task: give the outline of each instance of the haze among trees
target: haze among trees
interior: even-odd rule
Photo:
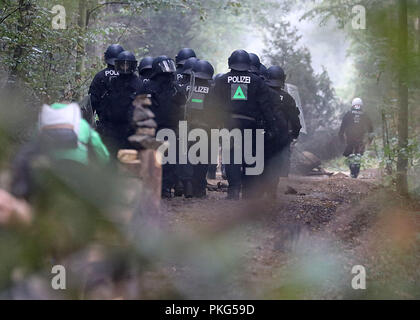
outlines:
[[[288,74],[288,80],[299,87],[309,131],[316,137],[315,131],[336,130],[340,119],[349,101],[339,101],[326,71],[316,75],[312,67],[310,51],[299,43],[299,31],[290,26],[283,18],[287,13],[303,3],[308,10],[303,19],[312,19],[322,24],[331,19],[344,30],[351,41],[351,47],[348,54],[354,59],[356,72],[353,82],[348,84],[357,95],[364,98],[369,113],[375,121],[382,164],[389,173],[394,173],[398,187],[403,194],[407,194],[406,171],[415,169],[418,159],[418,127],[419,113],[415,103],[418,97],[419,41],[419,1],[351,1],[329,0],[320,4],[315,1],[212,1],[191,0],[99,2],[91,0],[85,1],[62,1],[66,14],[66,29],[53,29],[51,23],[54,14],[50,12],[53,6],[50,1],[11,0],[2,2],[0,32],[2,85],[22,85],[34,112],[41,103],[62,100],[81,100],[86,93],[92,77],[103,65],[102,56],[107,44],[117,42],[135,52],[139,60],[143,56],[165,54],[174,57],[180,47],[194,47],[200,57],[207,59],[215,65],[217,70],[226,71],[226,59],[232,50],[243,47],[252,32],[263,32],[267,38],[263,57],[268,64],[279,64],[284,66]],[[357,5],[363,5],[366,10],[367,29],[363,30],[352,29],[351,24],[357,13],[353,8]],[[412,180],[410,185],[411,189],[419,187]],[[334,134],[328,133],[329,140]],[[331,155],[338,155],[336,150]],[[310,135],[302,140],[310,139]]]

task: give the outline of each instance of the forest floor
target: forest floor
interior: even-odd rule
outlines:
[[[338,173],[332,176],[292,176],[287,179],[282,178],[279,185],[277,200],[239,201],[225,200],[226,192],[209,191],[207,199],[193,199],[175,198],[165,201],[163,205],[164,217],[170,230],[205,243],[194,256],[162,265],[160,276],[149,277],[150,298],[157,286],[152,278],[167,279],[182,297],[200,299],[245,299],[250,298],[287,299],[301,298],[306,299],[389,298],[420,298],[420,268],[420,203],[401,199],[394,191],[381,187],[378,170],[363,170],[358,180],[352,179],[343,173]],[[357,265],[364,266],[366,273],[366,290],[356,290],[352,288],[352,268]]]

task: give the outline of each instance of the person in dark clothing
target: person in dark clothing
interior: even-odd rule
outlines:
[[[285,148],[287,156],[289,156],[290,144],[290,137],[288,121],[285,114],[285,102],[280,96],[278,91],[270,87],[269,91],[270,95],[271,104],[276,123],[277,133],[274,138],[266,138],[264,151],[265,159],[265,168],[262,181],[262,189],[269,198],[275,199],[277,194],[277,190],[279,179],[284,173],[284,169],[282,165],[284,162],[284,158]]]
[[[103,99],[103,107],[98,110],[99,122],[98,130],[104,142],[109,149],[112,156],[116,157],[119,149],[131,148],[127,138],[134,133],[134,129],[132,125],[132,117],[134,109],[133,102],[138,95],[145,93],[145,88],[135,73],[137,66],[137,62],[134,55],[130,52],[124,50],[118,57],[115,62],[116,71],[121,75],[111,80],[108,92]]]
[[[138,68],[139,77],[141,82],[145,83],[149,81],[152,74],[152,67],[154,58],[149,56],[147,56],[140,61]]]
[[[300,112],[293,97],[284,90],[286,76],[283,69],[278,66],[273,66],[267,69],[267,78],[266,82],[270,88],[275,91],[280,98],[281,102],[281,108],[275,111],[278,112],[280,109],[283,113],[287,122],[289,141],[283,149],[279,157],[280,167],[280,176],[284,177],[288,177],[290,169],[291,146],[298,138],[302,127],[299,118]],[[273,151],[268,150],[268,152],[272,152],[276,153],[278,151],[275,147]]]
[[[182,70],[179,71],[182,76],[182,78],[177,79],[177,83],[182,86],[187,86],[190,82],[191,71],[192,71],[194,64],[200,60],[194,57],[190,57],[192,58],[188,58],[183,65]]]
[[[210,92],[212,79],[214,72],[213,66],[207,61],[200,60],[195,62],[189,73],[187,74],[190,81],[185,88],[188,99],[185,105],[183,120],[187,121],[189,131],[195,129],[203,129],[209,134],[211,129],[209,121],[211,111],[205,109],[206,103],[206,99]],[[204,163],[193,164],[188,160],[188,164],[179,165],[180,171],[179,177],[183,184],[185,197],[197,197],[201,198],[206,196],[207,181],[206,177],[208,166],[210,159],[210,143],[208,150],[209,156]]]
[[[191,57],[182,62],[180,70],[177,70],[177,74],[176,81],[178,87],[181,88],[186,96],[188,94],[186,89],[190,83],[191,77],[191,72],[194,65],[199,60],[195,57]],[[184,195],[188,198],[193,196],[193,193],[191,185],[187,185],[186,181],[189,180],[181,177],[187,173],[186,168],[182,165],[177,165],[175,172],[176,181],[174,189],[174,197],[180,197]],[[188,173],[192,174],[192,170]],[[186,186],[189,188],[185,189],[185,187]]]
[[[223,120],[225,127],[230,130],[237,128],[241,130],[243,137],[245,129],[251,129],[253,133],[253,154],[255,154],[256,128],[264,129],[267,136],[274,135],[276,131],[275,124],[275,120],[270,103],[269,88],[260,77],[250,72],[251,63],[249,54],[243,50],[238,50],[233,52],[229,60],[229,67],[231,71],[216,80],[213,92],[209,101],[214,107],[214,111],[218,113]],[[256,180],[255,176],[243,174],[247,166],[243,158],[241,164],[233,164],[234,152],[232,147],[230,164],[226,164],[226,171],[229,184],[228,193],[228,199],[239,199],[241,188],[243,197],[252,197],[256,195],[251,189]],[[261,127],[259,123],[264,123],[266,127]],[[245,150],[243,146],[242,151]],[[244,151],[242,155],[244,158]]]
[[[182,70],[183,71],[184,69],[184,65],[189,58],[194,57],[196,58],[196,54],[194,50],[190,48],[184,48],[180,50],[175,58],[176,64],[176,80],[180,82],[183,78]]]
[[[104,54],[104,58],[106,63],[107,63],[107,67],[96,74],[91,84],[89,89],[89,93],[91,101],[92,111],[98,114],[100,113],[103,106],[103,100],[108,93],[110,89],[110,85],[111,81],[119,75],[115,68],[115,61],[119,54],[125,50],[119,44],[114,44],[109,46]]]
[[[260,68],[260,76],[262,77],[264,81],[267,80],[267,76],[268,76],[267,74],[268,70],[266,66],[265,65],[261,63]]]
[[[341,141],[346,143],[346,147],[343,155],[348,158],[348,162],[352,178],[357,178],[360,172],[361,160],[365,150],[365,140],[366,134],[372,135],[373,131],[373,128],[371,120],[363,111],[363,101],[359,98],[355,98],[352,102],[352,109],[345,114],[340,128],[339,135]]]
[[[208,167],[207,178],[210,179],[216,179],[216,176],[218,164],[214,164],[210,163]],[[212,87],[214,87],[216,80],[223,76],[225,74],[221,73],[217,73],[219,74],[214,75],[211,84]],[[226,165],[222,164],[219,166],[221,167],[222,177],[224,179],[226,179],[226,175],[225,166]],[[220,165],[220,160],[219,163]]]
[[[256,75],[261,76],[261,70],[260,72],[261,65],[260,58],[254,53],[249,53],[250,58],[251,62],[251,66],[249,71],[255,74]]]
[[[157,124],[157,132],[162,129],[170,129],[178,132],[178,125],[181,118],[182,110],[181,106],[185,104],[186,98],[182,88],[174,80],[174,74],[176,70],[174,61],[166,56],[159,56],[153,60],[153,72],[150,80],[146,85],[146,90],[151,96],[152,104],[150,109],[155,115],[155,120]],[[172,197],[172,188],[174,188],[177,181],[176,168],[176,164],[164,164],[162,167],[162,198],[168,198]]]

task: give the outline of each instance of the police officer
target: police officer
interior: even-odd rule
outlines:
[[[282,152],[281,163],[281,176],[286,178],[289,174],[290,166],[291,146],[297,139],[300,133],[302,127],[299,118],[300,112],[296,105],[296,103],[292,96],[284,90],[286,77],[284,70],[278,66],[273,66],[267,69],[267,78],[266,82],[279,96],[281,100],[281,109],[284,115],[288,125],[288,132],[289,140]]]
[[[177,70],[176,82],[180,90],[187,96],[187,87],[189,86],[191,78],[191,72],[195,62],[200,61],[195,57],[191,57],[182,62],[183,64],[180,70]],[[184,195],[185,197],[189,198],[193,196],[192,188],[190,184],[186,182],[187,180],[183,178],[186,174],[186,168],[182,165],[177,165],[176,168],[174,193],[175,197],[179,197]],[[192,175],[192,170],[187,174],[189,177],[191,172]]]
[[[186,98],[184,93],[179,85],[174,80],[174,75],[176,71],[176,67],[174,61],[166,56],[160,56],[154,59],[152,67],[152,75],[150,80],[146,85],[146,90],[151,96],[152,103],[151,110],[155,115],[155,120],[158,126],[157,131],[164,129],[170,129],[177,132],[179,122],[182,115],[182,110],[181,106],[185,104]],[[172,188],[174,188],[177,181],[176,172],[176,165],[172,164],[164,164],[162,167],[162,198],[168,198],[172,197]]]
[[[210,106],[206,104],[206,100],[209,95],[212,85],[212,80],[214,72],[213,66],[207,61],[200,60],[195,62],[189,74],[190,82],[186,88],[188,99],[185,105],[184,118],[187,122],[188,126],[188,130],[198,129],[199,128],[204,130],[210,134],[211,124],[209,120],[211,116]],[[208,166],[210,159],[210,143],[207,152],[209,156],[205,161],[193,165],[189,163],[185,165],[181,165],[181,171],[180,178],[184,185],[184,192],[186,197],[196,197],[201,198],[206,196],[206,192],[207,182],[206,177]]]
[[[191,78],[190,78],[194,64],[198,61],[200,60],[194,57],[191,57],[186,60],[182,68],[182,70],[180,70],[180,74],[182,75],[182,78],[177,79],[178,84],[182,85],[180,86],[185,86],[189,84]]]
[[[265,146],[264,150],[265,158],[265,168],[262,181],[262,189],[267,196],[272,199],[276,198],[279,179],[282,174],[283,168],[282,166],[285,148],[289,148],[290,138],[288,121],[285,110],[289,107],[284,104],[290,99],[284,99],[284,95],[279,93],[276,89],[276,85],[281,85],[281,82],[277,83],[275,81],[270,83],[269,89],[271,104],[276,124],[277,134],[274,138],[265,137]],[[294,102],[290,100],[289,104]],[[268,70],[266,74],[268,75]]]
[[[176,80],[178,81],[182,79],[183,77],[182,73],[184,64],[189,58],[194,57],[196,58],[196,54],[194,50],[190,48],[182,48],[178,53],[175,59],[177,71],[176,72]]]
[[[89,91],[93,112],[100,113],[100,110],[103,105],[103,100],[109,90],[109,86],[112,79],[118,76],[118,73],[115,69],[115,61],[119,54],[124,51],[123,47],[117,44],[113,44],[108,47],[104,54],[104,58],[106,63],[107,63],[107,67],[95,75],[90,87]]]
[[[138,68],[138,72],[140,77],[140,80],[144,83],[148,82],[149,81],[152,74],[152,66],[154,58],[149,56],[145,57],[140,61]]]
[[[263,64],[261,63],[259,70],[260,75],[263,79],[265,82],[267,79],[267,71],[268,71],[267,67]]]
[[[216,179],[216,176],[218,164],[215,164],[209,163],[207,175],[208,180],[209,179]],[[215,75],[214,74],[213,78],[211,82],[211,86],[214,87],[215,85],[216,80],[220,78],[220,77],[224,75],[223,73],[219,73]],[[223,179],[226,179],[225,167],[223,163],[221,166],[221,168]]]
[[[365,141],[366,134],[369,134],[369,142],[372,138],[373,128],[370,118],[364,113],[363,106],[363,101],[359,98],[355,98],[352,102],[352,106],[351,110],[347,112],[343,118],[339,134],[341,141],[346,143],[346,147],[343,155],[348,158],[347,159],[352,178],[357,178],[360,172],[361,160],[365,150]]]
[[[213,76],[213,78],[212,85],[214,86],[217,79],[221,78],[224,74],[225,73],[219,73]]]
[[[233,52],[228,61],[229,67],[231,71],[216,80],[215,86],[211,97],[210,102],[223,120],[225,126],[230,130],[238,127],[242,132],[243,137],[243,130],[250,129],[253,131],[253,142],[257,139],[255,132],[259,125],[261,119],[263,119],[266,126],[265,130],[268,135],[275,135],[275,127],[274,118],[270,104],[269,89],[262,79],[249,71],[251,67],[251,60],[249,54],[243,50],[237,50]],[[242,186],[243,197],[256,196],[252,191],[252,186],[255,181],[255,177],[251,176],[243,175],[242,169],[246,166],[242,158],[242,164],[233,164],[234,156],[233,148],[231,151],[231,163],[226,165],[226,171],[229,184],[228,193],[228,199],[239,199]],[[255,142],[253,145],[253,152],[255,155]]]
[[[131,124],[134,109],[133,102],[137,95],[144,93],[144,88],[138,77],[135,73],[137,66],[137,61],[133,53],[126,51],[120,53],[115,61],[115,69],[119,74],[119,76],[111,80],[109,90],[103,100],[103,107],[98,110],[99,120],[99,125],[98,129],[105,143],[110,150],[111,155],[116,156],[119,149],[130,148],[128,137],[134,133],[134,129]]]
[[[250,60],[251,62],[251,66],[249,71],[259,76],[261,75],[260,71],[261,65],[260,58],[254,53],[249,53]]]

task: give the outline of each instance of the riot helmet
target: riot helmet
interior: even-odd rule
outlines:
[[[177,71],[176,70],[175,62],[170,58],[164,55],[163,55],[154,59],[152,66],[152,77],[154,77],[160,74],[172,74]]]
[[[260,70],[261,63],[259,58],[256,54],[252,53],[249,53],[250,61],[251,64],[250,69],[249,71],[256,74],[259,74]]]
[[[137,67],[137,61],[133,53],[129,51],[124,51],[120,53],[115,61],[115,70],[121,74],[123,75],[126,74],[133,74],[135,71]]]
[[[279,66],[273,66],[267,69],[267,79],[266,83],[271,87],[278,87],[283,88],[285,83],[286,76],[284,70]]]
[[[354,98],[352,102],[352,110],[361,110],[363,106],[363,100],[360,98]]]
[[[180,50],[175,59],[176,61],[176,65],[184,65],[187,60],[188,59],[192,57],[196,57],[196,54],[194,50],[190,48],[184,48]]]
[[[260,65],[259,72],[261,77],[265,80],[266,80],[268,76],[267,73],[268,70],[265,65],[261,63]]]
[[[183,68],[181,72],[184,75],[190,75],[193,67],[196,62],[200,60],[195,57],[191,57],[190,59],[189,57],[183,66]]]
[[[212,65],[207,61],[203,60],[199,60],[194,63],[192,70],[194,72],[194,76],[199,79],[208,80],[212,80],[214,73],[214,69]]]
[[[213,80],[215,81],[220,78],[225,74],[223,73],[219,73],[213,76]]]
[[[138,69],[139,74],[142,75],[151,71],[153,66],[153,62],[154,58],[149,56],[147,56],[142,59],[139,64]]]
[[[104,54],[104,57],[107,64],[110,65],[115,66],[115,61],[120,53],[124,51],[123,47],[121,45],[115,44],[111,44],[107,49]]]
[[[249,53],[244,50],[235,50],[231,55],[228,60],[228,64],[230,69],[237,71],[248,71],[250,68],[250,62],[251,64]]]

